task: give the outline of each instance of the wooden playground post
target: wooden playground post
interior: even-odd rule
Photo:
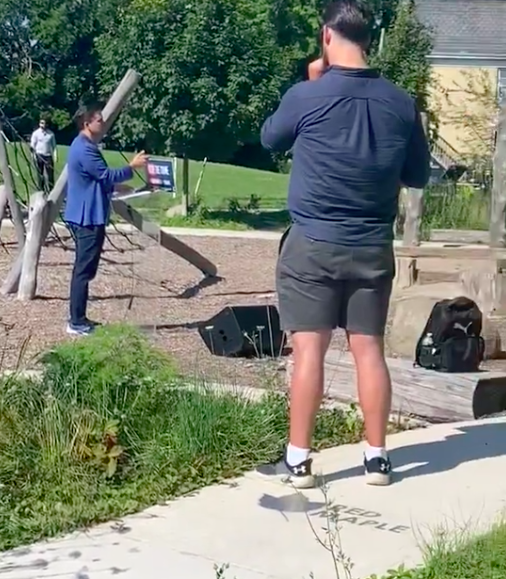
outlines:
[[[2,184],[0,184],[0,228],[5,215],[5,210],[7,206],[8,201],[7,200],[7,191],[5,186],[2,182]]]
[[[25,267],[27,272],[31,270],[36,270],[42,246],[53,224],[57,218],[66,193],[67,177],[67,166],[65,166],[53,189],[45,201],[47,207],[44,211],[45,217],[40,238],[35,235],[31,236],[30,241],[36,247],[31,247],[29,252],[25,252],[25,248],[22,249],[12,265],[0,291],[4,295],[15,293],[18,289],[22,271]],[[140,75],[130,68],[110,98],[102,112],[104,120],[102,137],[109,131],[128,99],[139,82]],[[35,294],[34,279],[36,284],[36,276],[26,274],[25,278],[26,284],[20,291],[20,298],[24,299]],[[25,255],[27,260],[24,265]],[[41,209],[38,214],[42,213]]]
[[[188,215],[190,203],[189,198],[189,160],[185,155],[182,161],[183,165],[182,184],[182,215],[186,217]]]
[[[493,163],[493,184],[490,203],[489,240],[490,246],[494,248],[500,248],[505,247],[506,243],[506,101],[501,104],[497,129],[497,137]]]
[[[17,298],[23,301],[28,301],[35,297],[37,286],[38,267],[43,240],[44,228],[48,206],[45,201],[44,192],[38,191],[32,195],[30,202],[29,221],[23,262]]]
[[[405,192],[401,190],[401,195],[404,202],[403,246],[410,247],[415,247],[420,245],[421,241],[423,210],[424,205],[423,201],[424,193],[423,189],[408,188]],[[406,258],[398,257],[396,260],[396,271],[395,286],[400,289],[408,287],[416,283],[418,276],[417,262],[415,258]],[[428,121],[426,113],[422,113],[422,121],[426,135],[428,131]]]
[[[411,246],[414,245],[420,245],[423,213],[423,201],[424,189],[419,189],[409,188],[406,197],[406,210],[403,237],[403,245]],[[422,115],[422,120],[426,135],[428,130],[427,123],[427,116],[424,112]]]
[[[195,204],[199,202],[199,195],[200,189],[204,175],[208,159],[209,158],[205,157],[202,166],[201,171],[199,175],[193,195],[193,203],[196,203]]]
[[[15,191],[11,171],[8,160],[8,156],[2,124],[0,122],[0,170],[2,174],[4,183],[0,200],[0,223],[4,216],[6,204],[8,204],[15,229],[19,250],[21,251],[25,242],[25,229],[22,214],[19,205],[15,196]]]
[[[405,216],[403,236],[403,245],[408,246],[416,246],[420,245],[421,239],[421,229],[423,213],[423,189],[419,189],[409,188],[406,193],[405,200]]]

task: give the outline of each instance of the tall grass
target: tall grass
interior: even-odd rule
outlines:
[[[0,550],[122,515],[241,473],[277,456],[283,446],[287,429],[287,397],[273,392],[255,401],[234,393],[217,393],[201,385],[190,385],[178,372],[170,357],[152,348],[146,339],[133,328],[120,326],[100,329],[92,336],[62,345],[43,356],[44,371],[41,381],[17,377],[0,379]],[[362,435],[362,423],[353,412],[335,410],[322,413],[317,426],[316,446],[358,441]]]
[[[433,229],[487,230],[489,226],[490,204],[490,191],[486,190],[476,189],[470,185],[450,184],[427,187],[424,198],[424,210],[422,226],[427,235]]]
[[[424,555],[424,565],[414,569],[407,569],[403,568],[390,571],[380,579],[502,579],[506,576],[506,524],[502,523],[494,527],[487,533],[473,537],[466,534],[450,539],[444,536],[437,538],[435,543],[426,549]],[[379,579],[378,577],[374,576],[369,579]]]

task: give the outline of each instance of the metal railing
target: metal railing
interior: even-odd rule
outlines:
[[[431,153],[435,160],[446,170],[452,166],[458,164],[461,157],[457,150],[453,148],[450,144],[441,137],[438,137],[437,141],[434,142],[431,148]]]

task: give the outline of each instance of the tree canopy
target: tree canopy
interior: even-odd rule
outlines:
[[[62,141],[69,141],[74,131],[70,123],[72,115],[81,100],[107,96],[130,66],[141,72],[142,81],[131,102],[118,121],[111,137],[125,148],[144,147],[152,153],[170,153],[225,162],[232,160],[242,149],[257,146],[260,125],[290,85],[303,78],[308,60],[318,54],[322,0],[58,0],[3,0],[0,9],[0,105],[22,134],[31,130],[41,115],[49,119]],[[386,76],[402,86],[426,106],[430,70],[426,58],[431,48],[430,34],[417,20],[411,0],[369,0],[378,20],[370,59]],[[384,49],[378,53],[380,27],[386,28]]]

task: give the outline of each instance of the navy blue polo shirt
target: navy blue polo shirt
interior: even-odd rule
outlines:
[[[281,153],[292,150],[293,158],[288,197],[288,208],[292,220],[303,228],[307,236],[313,239],[349,246],[367,246],[392,243],[393,227],[398,207],[398,195],[401,184],[412,188],[422,188],[428,183],[430,172],[430,154],[420,115],[413,99],[403,90],[381,76],[374,69],[351,69],[333,66],[318,80],[301,82],[289,89],[284,95],[276,112],[265,121],[260,135],[264,148]]]

